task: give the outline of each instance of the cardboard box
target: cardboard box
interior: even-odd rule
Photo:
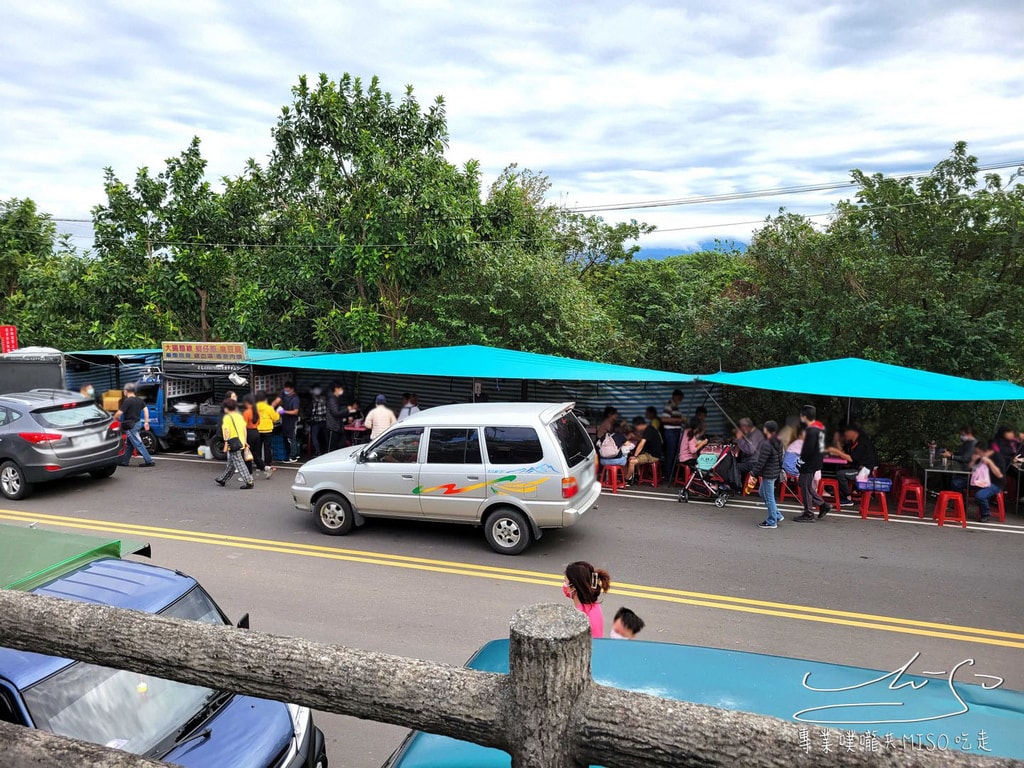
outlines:
[[[103,409],[112,413],[117,411],[122,397],[122,392],[118,390],[107,390],[102,396]]]

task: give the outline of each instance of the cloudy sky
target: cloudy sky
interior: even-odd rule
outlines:
[[[441,93],[447,103],[453,162],[478,159],[488,182],[509,162],[549,175],[553,199],[571,207],[681,199],[845,181],[851,167],[894,174],[929,170],[960,139],[985,163],[1024,163],[1024,9],[1019,0],[838,0],[589,2],[421,0],[278,3],[217,0],[52,2],[7,3],[0,34],[0,198],[30,197],[56,218],[88,218],[91,207],[102,201],[102,167],[110,166],[126,180],[143,164],[155,169],[199,135],[212,177],[237,174],[249,156],[262,163],[271,148],[270,131],[299,74],[379,76],[384,87],[396,94],[412,83],[422,105]],[[783,206],[802,214],[824,214],[849,191],[604,212],[608,221],[637,217],[660,227],[643,245],[685,248],[717,238],[747,239],[757,223]],[[63,222],[60,229],[82,235],[89,226]]]

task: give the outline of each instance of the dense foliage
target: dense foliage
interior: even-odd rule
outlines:
[[[725,248],[655,261],[634,260],[638,239],[653,228],[637,221],[613,224],[550,204],[548,178],[510,165],[484,194],[476,162],[458,168],[446,159],[448,137],[443,100],[422,108],[409,87],[397,102],[374,79],[367,84],[346,75],[338,81],[300,79],[272,131],[275,147],[264,167],[251,159],[238,175],[211,185],[198,138],[155,173],[141,167],[128,183],[106,168],[103,203],[94,209],[95,250],[79,254],[58,236],[54,222],[28,199],[0,201],[0,322],[18,324],[22,343],[74,348],[149,346],[173,338],[245,340],[253,346],[344,350],[477,343],[699,373],[857,356],[976,378],[1024,378],[1024,186],[991,174],[979,179],[978,163],[962,142],[924,178],[895,179],[852,171],[857,196],[839,205],[825,228],[785,211],[767,219],[745,252]],[[972,420],[987,433],[996,412],[937,408],[925,405],[860,403],[857,413],[893,452],[956,429],[956,420]],[[732,407],[760,418],[783,415],[799,397],[733,392]],[[821,403],[838,424],[849,403]]]

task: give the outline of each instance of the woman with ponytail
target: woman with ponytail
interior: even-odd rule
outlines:
[[[607,571],[599,569],[584,561],[576,561],[567,566],[564,573],[565,579],[563,586],[563,592],[567,598],[572,599],[575,607],[585,614],[590,624],[592,637],[601,638],[604,634],[603,611],[598,601],[602,592],[608,592],[610,588],[610,576]]]

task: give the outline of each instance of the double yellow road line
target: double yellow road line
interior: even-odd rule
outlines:
[[[213,533],[0,509],[0,520],[22,523],[40,523],[69,528],[148,539],[162,539],[400,568],[470,577],[534,584],[558,588],[562,585],[563,575],[518,569],[473,564]],[[1024,648],[1024,634],[917,620],[658,587],[616,582],[611,591],[614,595],[830,624],[1013,648]]]

